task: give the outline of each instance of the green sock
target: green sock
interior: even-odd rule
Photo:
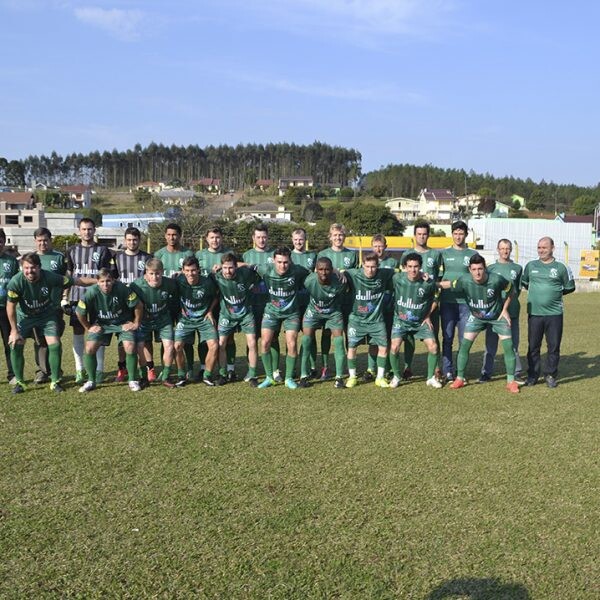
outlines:
[[[344,369],[344,359],[346,355],[344,345],[344,341],[343,336],[333,337],[335,366],[336,374],[336,378],[340,378],[343,377]]]
[[[376,358],[377,374],[376,373],[377,378],[384,377],[387,360],[387,356],[377,356]]]
[[[460,347],[457,359],[457,375],[459,378],[464,380],[464,374],[468,361],[470,350],[474,342],[463,337]]]
[[[310,364],[310,368],[315,370],[316,366],[316,359],[317,351],[316,340],[314,336],[311,339],[310,354],[309,358]]]
[[[301,378],[308,377],[309,371],[309,361],[312,343],[311,337],[304,335],[301,341],[301,352],[300,356],[301,372]]]
[[[395,377],[399,379],[401,378],[400,365],[400,361],[399,354],[397,353],[390,353],[390,359],[391,367]]]
[[[208,379],[209,381],[212,377],[212,371],[208,370],[205,369],[203,375],[203,379]]]
[[[24,362],[24,344],[12,344],[10,351],[11,361],[16,380],[20,382],[24,381],[23,380]]]
[[[226,367],[220,367],[219,370],[219,375],[222,377],[226,377],[227,375],[227,371]]]
[[[377,355],[372,355],[371,353],[371,349],[369,346],[368,353],[367,366],[367,370],[373,373],[375,373],[375,372],[377,368]]]
[[[270,352],[271,353],[272,367],[273,371],[279,370],[280,354],[280,346],[278,337],[275,337],[272,342]]]
[[[286,357],[285,364],[286,362],[285,371],[285,379],[293,379],[294,371],[296,362],[296,358],[297,357],[293,356],[286,355]]]
[[[516,357],[514,351],[513,343],[511,338],[507,338],[502,340],[502,345],[504,353],[504,359],[507,377],[507,382],[511,382],[514,381],[514,376],[516,364]]]
[[[184,369],[179,369],[178,367],[177,371],[177,375],[180,380],[186,378],[186,370]]]
[[[272,356],[270,350],[268,352],[261,354],[261,358],[265,371],[266,376],[270,379],[273,379],[273,369]]]
[[[438,356],[437,352],[435,353],[428,353],[427,358],[427,379],[431,379],[434,375],[438,362]]]
[[[88,377],[88,381],[95,382],[97,369],[97,359],[95,353],[91,354],[84,353],[84,366],[87,372]]]
[[[256,367],[253,367],[249,366],[247,376],[250,378],[255,378],[256,376]]]
[[[128,380],[129,382],[137,380],[137,360],[138,358],[136,352],[132,353],[126,353],[126,365],[128,373]]]
[[[412,368],[412,363],[415,352],[415,339],[413,335],[408,335],[404,341],[404,356],[405,368],[410,369]]]
[[[48,345],[48,360],[50,368],[51,376],[51,381],[55,383],[60,380],[61,367],[62,351],[62,345],[60,341],[57,343]]]
[[[159,378],[162,382],[168,380],[170,374],[171,366],[169,365],[170,366],[165,365],[162,370]]]

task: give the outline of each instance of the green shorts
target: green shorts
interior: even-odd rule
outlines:
[[[159,342],[163,340],[173,341],[174,337],[174,328],[170,320],[161,319],[161,320],[147,322],[143,323],[137,331],[135,337],[137,343],[150,342],[154,341]]]
[[[393,324],[391,334],[391,339],[400,339],[404,340],[411,336],[417,339],[422,340],[430,339],[435,340],[435,332],[425,324],[419,323],[415,324],[407,322],[397,318],[395,318]]]
[[[247,312],[241,317],[234,316],[234,314],[222,312],[222,313],[218,321],[218,334],[220,337],[224,337],[239,331],[245,334],[255,334],[256,330],[253,312]]]
[[[175,325],[174,338],[175,342],[194,343],[195,336],[196,332],[200,341],[217,340],[217,332],[213,324],[208,319],[204,319],[201,321],[189,321],[182,319]]]
[[[365,323],[357,322],[350,318],[347,331],[348,348],[355,348],[364,341],[380,347],[387,347],[388,343],[386,328],[383,321],[372,323]]]
[[[494,333],[495,333],[499,336],[507,337],[511,338],[511,328],[507,321],[503,318],[490,321],[480,319],[470,315],[465,326],[465,333],[478,333],[490,327]]]
[[[30,336],[45,337],[60,337],[60,327],[55,313],[51,315],[33,316],[26,316],[18,320],[17,326],[20,334],[24,339]]]
[[[268,307],[265,310],[261,324],[261,329],[268,329],[277,332],[281,330],[283,324],[283,331],[294,331],[298,332],[300,329],[300,318],[299,313],[293,313],[284,317],[277,316],[269,312]]]
[[[119,342],[129,341],[134,343],[136,340],[136,331],[123,331],[121,323],[118,325],[101,325],[102,329],[102,333],[94,333],[88,332],[86,336],[86,340],[98,343],[103,346],[107,346],[110,345],[112,339],[112,335],[115,334]]]
[[[305,311],[302,323],[303,329],[308,328],[315,330],[320,328],[332,330],[338,330],[342,331],[344,328],[344,323],[341,311],[334,311],[327,313],[317,312],[309,308]]]

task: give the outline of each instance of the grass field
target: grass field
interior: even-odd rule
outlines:
[[[240,383],[216,389],[196,385],[173,391],[157,387],[134,395],[123,385],[109,384],[88,395],[78,394],[72,381],[66,394],[51,395],[46,387],[28,386],[28,392],[14,398],[3,383],[0,390],[0,598],[50,597],[359,598],[585,599],[600,597],[599,491],[600,359],[599,293],[568,295],[559,388],[552,391],[542,384],[514,396],[505,392],[501,360],[493,382],[458,390],[426,388],[422,376],[394,391],[365,384],[351,390],[335,390],[330,382],[291,392],[281,386],[261,391]],[[468,377],[473,380],[480,365],[482,342],[477,340]],[[64,337],[66,368],[72,369],[68,336]],[[417,372],[424,369],[423,348],[418,347]],[[107,364],[114,365],[114,348],[109,349]]]

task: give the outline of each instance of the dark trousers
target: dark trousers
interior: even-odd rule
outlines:
[[[528,320],[528,351],[527,355],[528,365],[528,378],[538,379],[541,373],[541,356],[540,356],[542,341],[545,335],[547,347],[547,356],[543,376],[549,375],[557,377],[563,328],[563,315],[540,316],[529,315]]]
[[[10,356],[10,352],[9,339],[11,327],[10,326],[5,308],[0,308],[0,331],[4,348],[4,350],[7,368],[7,380],[11,380],[14,376]]]

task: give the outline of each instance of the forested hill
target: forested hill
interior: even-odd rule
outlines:
[[[240,189],[246,184],[253,184],[260,179],[275,179],[291,176],[312,176],[317,184],[337,184],[347,186],[356,181],[360,174],[361,156],[357,150],[324,144],[317,141],[309,145],[300,145],[284,143],[252,144],[232,146],[223,145],[201,148],[197,145],[181,146],[151,143],[146,148],[137,143],[134,148],[126,151],[97,151],[86,154],[70,154],[63,157],[54,152],[48,156],[32,156],[20,161],[10,161],[0,158],[0,179],[4,185],[19,187],[34,181],[50,184],[70,184],[89,183],[99,187],[130,187],[141,181],[169,181],[178,180],[183,183],[206,177],[220,179],[224,188]]]
[[[561,185],[542,181],[537,183],[528,178],[524,180],[510,176],[494,177],[488,173],[481,174],[461,169],[443,169],[432,165],[418,166],[407,164],[387,166],[364,175],[362,179],[362,187],[368,193],[378,197],[400,197],[415,198],[423,188],[452,190],[457,196],[475,193],[511,204],[511,195],[516,194],[526,199],[528,208],[532,210],[544,209],[561,211],[572,208],[577,199],[583,199],[577,204],[596,205],[600,200],[600,184],[592,188],[573,185]]]

